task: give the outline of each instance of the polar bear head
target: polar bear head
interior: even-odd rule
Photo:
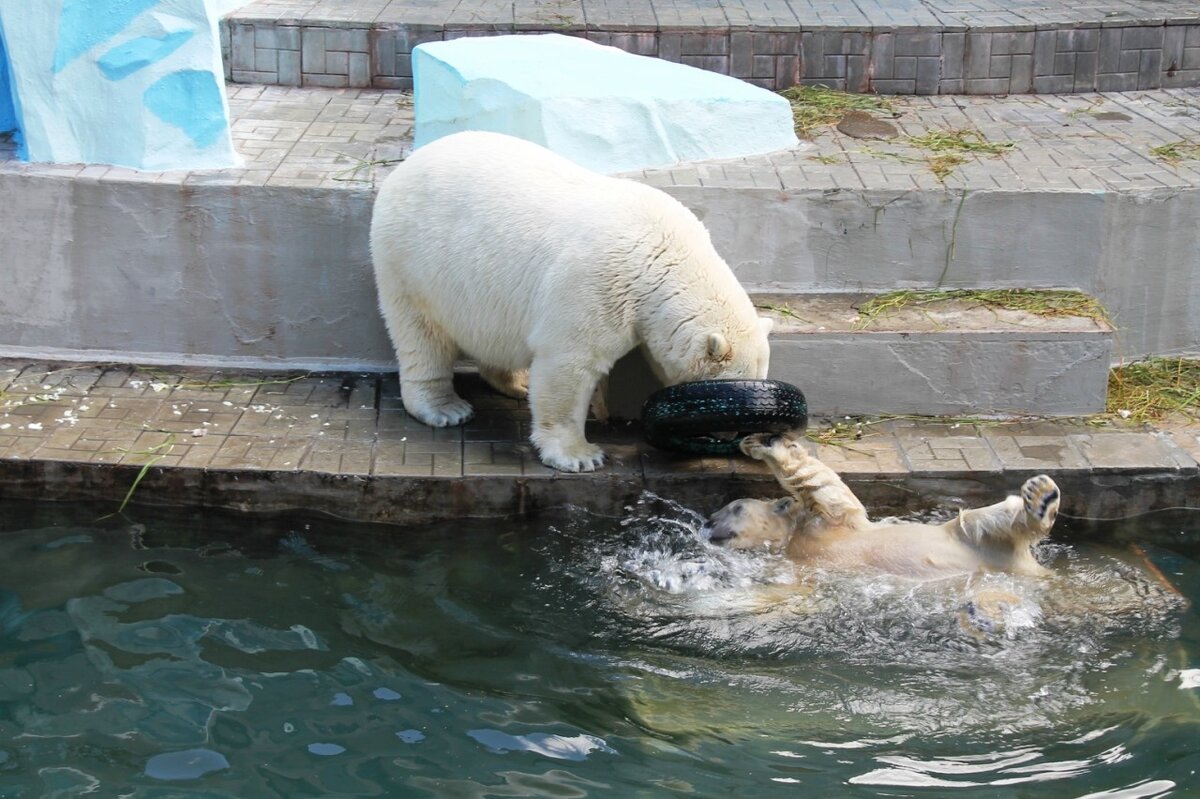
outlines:
[[[710,331],[705,335],[702,359],[712,372],[703,376],[710,379],[732,378],[751,379],[766,379],[769,367],[770,354],[769,347],[769,334],[773,326],[772,319],[756,316],[754,323],[736,332],[734,341],[723,331]]]
[[[763,549],[774,552],[783,552],[795,531],[801,526],[805,513],[802,504],[791,497],[773,501],[754,499],[739,499],[728,504],[710,516],[707,526],[710,534],[710,542],[734,549]]]
[[[766,379],[770,361],[769,335],[773,324],[771,319],[754,316],[749,324],[731,325],[698,329],[699,325],[689,324],[690,330],[677,330],[666,342],[654,336],[649,336],[642,351],[658,379],[666,386],[689,381],[712,379]]]

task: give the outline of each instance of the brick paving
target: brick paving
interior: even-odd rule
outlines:
[[[1200,88],[1143,92],[1069,95],[1017,95],[1006,97],[894,97],[889,117],[904,135],[919,135],[931,130],[967,129],[979,132],[990,141],[1012,141],[1013,149],[1000,156],[965,155],[966,161],[941,181],[930,169],[931,152],[900,139],[883,142],[849,138],[829,126],[796,149],[767,155],[646,170],[630,176],[654,185],[721,189],[826,190],[1060,190],[1097,191],[1176,190],[1200,186],[1200,159],[1168,161],[1150,152],[1156,147],[1180,141],[1200,143]],[[195,184],[258,185],[372,191],[389,169],[410,151],[413,119],[411,95],[400,91],[317,89],[230,85],[229,96],[236,147],[245,160],[243,168],[214,171],[152,173],[105,166],[27,164],[16,161],[13,144],[0,141],[0,170],[103,180]]]
[[[860,0],[854,3],[829,0],[355,0],[262,0],[245,5],[221,22],[227,77],[234,82],[298,86],[412,88],[411,51],[421,43],[472,35],[555,32],[582,36],[638,54],[655,56],[730,75],[777,90],[798,83],[822,83],[854,91],[906,94],[1054,93],[1172,88],[1200,85],[1200,6],[1191,0],[1099,0],[1089,3],[1048,3],[1041,0]]]
[[[344,499],[370,484],[400,493],[433,483],[452,493],[492,487],[491,503],[476,512],[515,512],[519,496],[575,490],[565,499],[592,502],[609,513],[642,488],[673,485],[672,495],[698,495],[694,502],[711,504],[726,493],[745,492],[747,479],[762,493],[771,493],[771,481],[759,464],[740,458],[688,458],[660,452],[643,443],[636,424],[591,422],[590,436],[608,449],[613,462],[592,475],[561,475],[539,464],[528,441],[529,415],[527,404],[494,394],[473,373],[459,375],[460,388],[478,409],[475,419],[459,428],[433,429],[414,421],[402,409],[395,375],[271,373],[139,368],[121,365],[70,364],[0,360],[0,482],[8,472],[23,476],[20,486],[11,477],[6,494],[42,492],[46,471],[22,472],[33,463],[81,470],[129,467],[108,472],[107,495],[118,499],[143,466],[150,466],[160,485],[144,489],[159,502],[170,501],[179,484],[218,477],[238,484],[240,500],[256,480],[265,486],[258,502],[241,502],[243,507],[267,506],[271,494],[283,492],[291,503],[375,515]],[[1168,429],[1143,428],[1111,420],[939,420],[899,418],[864,420],[861,439],[816,447],[820,457],[854,483],[892,487],[946,478],[957,492],[964,486],[1012,489],[1025,475],[1044,470],[1069,484],[1107,474],[1182,485],[1183,496],[1195,491],[1200,477],[1200,424],[1178,424]],[[319,491],[286,492],[287,475],[334,479]],[[402,511],[452,514],[453,504],[445,498]],[[220,491],[199,497],[221,505]],[[1118,495],[1090,499],[1111,506]],[[828,420],[814,420],[814,430],[828,425]]]

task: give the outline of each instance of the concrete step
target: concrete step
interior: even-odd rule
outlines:
[[[682,62],[778,89],[798,83],[819,83],[849,90],[899,94],[998,94],[1144,90],[1200,85],[1200,8],[1191,0],[1108,0],[1079,4],[978,0],[960,5],[927,0],[899,3],[764,3],[759,0],[724,0],[720,3],[659,0],[614,3],[607,0],[564,0],[524,2],[433,0],[259,0],[232,12],[221,24],[228,77],[235,82],[301,86],[411,88],[411,50],[419,43],[461,36],[556,32],[583,36],[633,52]]]
[[[900,288],[1077,288],[1099,298],[1117,324],[1116,357],[1200,352],[1200,202],[1200,89],[1157,92],[991,98],[893,98],[893,112],[902,136],[887,142],[855,140],[830,127],[819,132],[809,147],[768,155],[651,170],[632,176],[667,191],[697,213],[737,275],[751,290],[789,293],[883,291]],[[917,145],[909,136],[960,130],[981,134],[987,141],[1012,143],[998,155],[957,152],[962,161],[940,177],[934,170],[945,153]]]
[[[1113,330],[1107,321],[1084,315],[1039,316],[1028,312],[991,307],[966,298],[906,305],[875,317],[864,317],[859,310],[872,294],[823,294],[819,295],[754,295],[755,304],[776,323],[771,336],[771,377],[798,385],[805,393],[812,413],[819,416],[900,414],[958,416],[1080,416],[1103,411],[1113,350]],[[646,396],[661,387],[636,351],[621,361],[610,376],[606,400],[615,418],[638,418]]]
[[[968,159],[940,182],[912,144],[861,142],[829,130],[803,148],[754,159],[694,164],[632,176],[662,187],[701,215],[719,251],[751,290],[779,294],[876,293],[898,288],[1076,287],[1101,299],[1118,325],[1113,358],[1200,349],[1200,168],[1200,161],[1165,162],[1150,153],[1156,144],[1200,137],[1200,90],[1082,97],[897,98],[896,121],[906,133],[945,127],[976,127],[990,139],[1013,139],[1017,145],[1005,156]],[[231,170],[159,173],[95,166],[30,164],[0,159],[0,198],[9,221],[0,232],[0,262],[10,266],[0,298],[0,354],[73,360],[388,371],[395,360],[377,309],[367,241],[376,183],[410,147],[411,98],[400,91],[315,89],[231,85],[234,138],[246,164]],[[853,340],[904,339],[898,331],[839,332]],[[827,402],[818,393],[813,398],[832,409],[860,410],[835,396]],[[812,359],[836,371],[835,345]],[[861,373],[846,371],[849,389],[859,391]],[[976,410],[1002,409],[991,398]],[[1101,119],[1106,109],[1129,120]]]

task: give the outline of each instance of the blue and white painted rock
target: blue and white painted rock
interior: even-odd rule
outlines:
[[[533,141],[598,172],[608,173],[669,165],[677,162],[751,155],[788,148],[797,145],[790,105],[780,96],[734,78],[654,58],[633,55],[575,37],[551,34],[536,36],[507,36],[468,38],[422,44],[413,51],[415,98],[415,147],[465,129],[505,133]]]
[[[40,0],[28,3],[0,3],[0,26],[7,55],[12,101],[25,157],[33,161],[104,163],[151,170],[218,168],[239,164],[231,139],[217,24],[219,6],[211,0]]]

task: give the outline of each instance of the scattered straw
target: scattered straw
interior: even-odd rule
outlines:
[[[892,159],[907,163],[925,163],[937,179],[942,182],[957,168],[970,160],[968,156],[1001,156],[1016,147],[1015,141],[988,141],[980,131],[969,129],[933,129],[919,136],[906,136],[903,141],[913,147],[926,151],[921,157],[866,147],[861,150],[864,154]]]
[[[1100,321],[1110,321],[1107,312],[1096,299],[1080,292],[1069,290],[1036,290],[1020,289],[986,290],[959,289],[955,290],[904,290],[886,293],[872,298],[857,308],[860,318],[857,327],[864,328],[883,316],[910,306],[919,307],[941,302],[962,301],[985,307],[1022,311],[1044,317],[1068,316],[1085,317]]]
[[[930,156],[927,161],[931,171],[939,181],[944,182],[947,177],[959,166],[966,163],[968,159],[960,155],[952,153]]]
[[[1174,413],[1194,419],[1200,419],[1200,360],[1177,357],[1160,357],[1114,367],[1109,374],[1107,408],[1108,412],[1136,422],[1148,422],[1160,420]]]
[[[827,422],[827,426],[809,429],[805,435],[808,439],[822,445],[844,447],[853,451],[852,444],[882,432],[872,429],[879,425],[899,421],[911,421],[926,425],[939,425],[955,430],[965,427],[972,428],[1001,428],[1007,425],[1027,424],[1031,417],[939,416],[928,416],[908,414],[886,414],[878,416],[845,417]]]
[[[797,136],[811,139],[816,129],[830,125],[836,125],[849,110],[892,112],[892,103],[876,95],[850,93],[821,86],[793,86],[779,93],[791,103]]]
[[[1150,153],[1156,157],[1173,165],[1185,160],[1200,160],[1200,143],[1182,140],[1151,148]]]
[[[843,420],[830,422],[829,426],[816,429],[810,428],[805,435],[808,439],[822,445],[829,446],[845,446],[853,442],[858,441],[873,434],[871,427],[888,420],[884,418],[857,418],[847,417]]]
[[[755,306],[759,309],[767,311],[777,314],[782,317],[794,319],[806,323],[812,323],[800,316],[789,306],[781,304],[775,304],[768,303]]]
[[[405,159],[365,159],[339,152],[338,155],[353,162],[350,166],[332,175],[331,180],[342,182],[356,182],[369,183],[373,181],[374,167],[392,166],[399,163]],[[365,171],[365,175],[361,174]]]
[[[933,129],[919,136],[907,136],[908,142],[917,147],[936,153],[971,153],[985,155],[998,155],[1006,153],[1017,144],[1013,141],[988,141],[980,131],[971,129]]]
[[[169,454],[175,443],[175,434],[170,434],[164,441],[159,444],[144,450],[135,451],[117,447],[114,451],[123,455],[139,455],[148,459],[142,466],[118,507],[113,513],[101,517],[97,521],[105,520],[122,514],[128,505],[141,482],[153,466]]]
[[[291,384],[309,377],[313,374],[308,372],[287,377],[275,377],[263,379],[224,379],[190,380],[180,376],[171,374],[154,367],[138,367],[135,373],[146,374],[151,380],[162,384],[163,389],[216,390],[221,390],[233,388],[255,387]]]

